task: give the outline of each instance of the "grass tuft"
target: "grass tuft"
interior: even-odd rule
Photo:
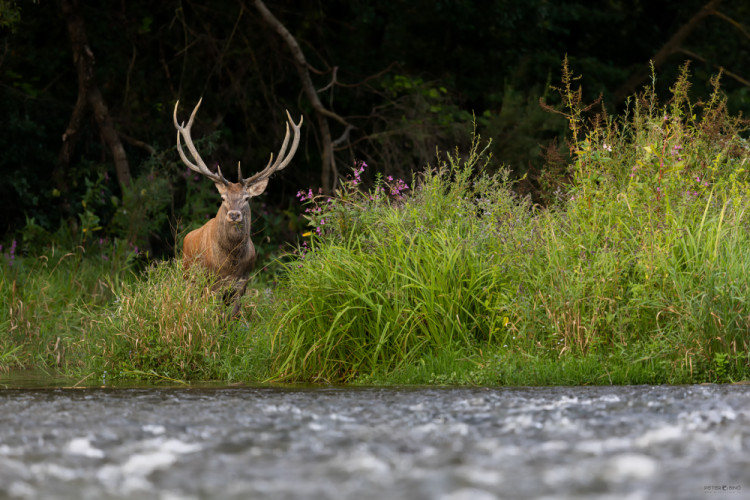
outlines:
[[[90,311],[90,315],[101,318],[97,324],[100,341],[102,366],[97,368],[112,374],[117,378],[176,381],[259,379],[265,378],[268,345],[252,334],[252,321],[258,317],[254,313],[259,296],[256,289],[244,298],[245,312],[240,318],[230,318],[230,311],[221,294],[212,291],[213,278],[195,268],[183,272],[181,260],[156,263],[148,269],[143,277],[123,287],[112,306],[100,312]],[[247,363],[248,359],[260,356],[266,363]]]

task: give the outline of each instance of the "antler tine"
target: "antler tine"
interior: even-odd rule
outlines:
[[[217,169],[218,174],[211,172],[203,161],[193,143],[191,136],[191,129],[194,119],[202,101],[202,97],[196,105],[190,116],[187,125],[178,123],[177,116],[177,112],[179,104],[179,100],[176,102],[173,114],[173,118],[174,124],[177,130],[177,147],[180,157],[188,168],[209,178],[217,183],[229,184],[229,182],[222,174],[220,169]],[[182,147],[181,140],[181,135],[184,139],[188,150],[197,164],[197,165],[188,159]]]
[[[288,110],[286,112],[288,121],[286,125],[286,131],[284,139],[275,162],[273,153],[272,152],[268,163],[263,170],[246,179],[241,180],[247,186],[260,181],[269,177],[274,173],[285,168],[291,161],[298,147],[300,139],[300,128],[303,122],[303,116],[301,116],[298,124],[294,122]],[[292,143],[288,151],[286,151],[289,144],[290,133],[289,128],[290,123],[293,131],[293,136]]]

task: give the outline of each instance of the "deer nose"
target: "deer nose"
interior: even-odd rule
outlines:
[[[242,215],[241,211],[233,210],[227,212],[227,217],[230,222],[241,222],[242,220]]]

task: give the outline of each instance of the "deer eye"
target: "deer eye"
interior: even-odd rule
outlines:
[[[251,197],[248,195],[247,194],[244,198],[244,201],[248,203],[249,203]]]

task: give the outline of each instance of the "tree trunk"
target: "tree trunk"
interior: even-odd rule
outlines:
[[[67,197],[69,191],[68,172],[82,124],[85,116],[87,101],[88,89],[90,82],[93,63],[85,61],[86,57],[93,59],[93,55],[88,48],[84,26],[81,18],[75,14],[74,7],[70,1],[62,0],[61,5],[62,14],[66,21],[73,49],[73,58],[78,77],[78,95],[67,127],[62,136],[62,145],[58,155],[57,162],[52,173],[52,179],[61,196],[63,213],[67,216],[71,215],[71,210]],[[76,50],[81,47],[85,50]]]
[[[88,100],[94,112],[94,116],[106,143],[112,153],[118,181],[122,189],[129,187],[131,183],[131,176],[127,156],[121,141],[117,132],[105,101],[100,91],[96,85],[93,84],[88,95]]]
[[[78,10],[78,0],[61,0],[61,9],[69,31],[74,63],[76,67],[78,79],[78,96],[67,128],[62,138],[63,143],[52,175],[58,189],[63,193],[68,192],[67,171],[72,158],[86,112],[87,104],[93,108],[95,118],[105,142],[112,153],[118,181],[122,190],[130,186],[131,178],[127,157],[104,99],[95,81],[93,68],[95,61],[94,55],[88,43],[84,21]]]

